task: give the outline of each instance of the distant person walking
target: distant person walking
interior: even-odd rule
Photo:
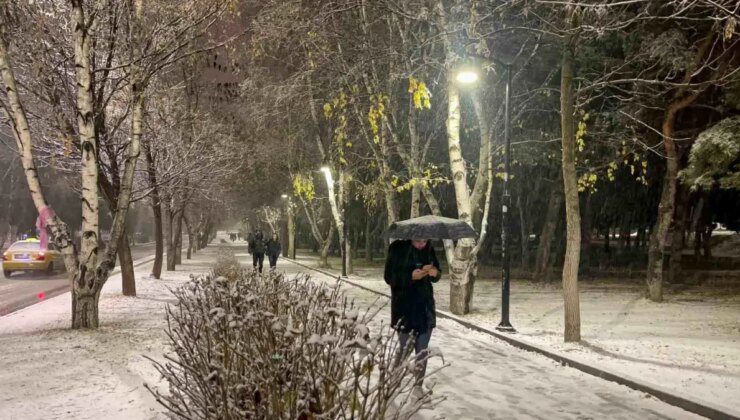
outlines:
[[[266,246],[262,231],[256,231],[253,236],[248,246],[249,250],[253,257],[253,267],[259,271],[261,274],[263,270],[264,254],[265,256]]]
[[[417,380],[413,392],[419,398],[425,394],[421,387],[426,371],[427,351],[433,330],[436,326],[435,304],[432,284],[437,282],[441,277],[440,265],[433,248],[427,239],[415,239],[411,240],[397,240],[390,245],[384,273],[384,279],[391,289],[391,323],[398,332],[400,348],[396,356],[396,363],[400,364],[403,351],[413,334],[414,348],[417,360]]]
[[[269,263],[270,269],[275,269],[278,258],[282,251],[281,245],[278,234],[274,233],[267,243],[267,254],[269,259]]]

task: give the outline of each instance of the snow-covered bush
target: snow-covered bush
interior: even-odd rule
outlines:
[[[235,255],[229,248],[223,248],[219,250],[213,270],[215,277],[224,277],[230,280],[236,280],[242,272],[242,268]]]
[[[278,272],[261,275],[243,268],[235,281],[211,275],[194,278],[175,292],[178,303],[168,309],[168,333],[174,353],[166,355],[167,363],[154,363],[169,385],[169,393],[160,393],[149,387],[162,405],[176,417],[191,419],[256,418],[263,419],[342,419],[346,418],[365,419],[408,418],[419,409],[419,403],[409,392],[415,383],[413,358],[410,347],[405,349],[403,363],[394,366],[394,356],[398,346],[393,330],[382,324],[372,330],[367,326],[379,308],[361,310],[345,297],[339,286],[329,287],[312,282],[307,276],[288,278]]]

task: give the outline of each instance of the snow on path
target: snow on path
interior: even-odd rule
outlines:
[[[164,332],[164,305],[173,300],[167,288],[174,288],[186,281],[191,273],[205,273],[214,260],[217,247],[209,247],[172,273],[164,272],[162,280],[148,279],[149,265],[136,268],[138,298],[120,296],[120,276],[113,276],[105,286],[100,304],[101,328],[95,331],[72,331],[68,329],[70,317],[70,297],[67,293],[0,318],[0,420],[64,419],[167,419],[162,409],[143,386],[144,382],[162,386],[157,373],[144,355],[159,359],[168,350]],[[514,348],[485,335],[468,330],[451,321],[439,319],[431,345],[441,350],[450,366],[435,374],[435,396],[447,397],[435,410],[423,410],[416,419],[563,418],[657,419],[668,418],[680,419],[697,417],[646,395],[559,365],[541,356]],[[346,292],[359,303],[368,305],[376,300],[376,295],[359,289],[347,287]],[[304,270],[282,260],[278,265],[292,275]],[[319,281],[334,281],[329,277],[310,273]],[[430,371],[441,365],[441,360],[430,361]],[[388,319],[387,307],[378,319]]]
[[[583,340],[579,343],[562,343],[563,321],[562,291],[557,287],[542,287],[529,281],[512,281],[511,308],[511,322],[518,330],[517,339],[561,354],[588,365],[596,366],[691,399],[705,402],[740,417],[740,336],[740,295],[717,288],[690,288],[683,291],[673,290],[663,303],[650,302],[644,298],[643,286],[607,281],[586,281],[580,286],[581,330]],[[500,321],[501,294],[499,281],[477,281],[472,313],[460,317],[467,321],[490,329]],[[350,276],[351,281],[371,289],[386,292],[387,287],[382,278],[382,267],[355,267],[356,274]],[[449,303],[449,284],[444,280],[434,289],[438,309],[447,310]],[[316,266],[317,256],[303,254],[298,256],[299,263]]]
[[[31,306],[0,318],[0,420],[65,419],[103,419],[107,420],[166,419],[163,409],[143,386],[144,382],[161,385],[158,373],[144,355],[160,360],[166,351],[165,320],[165,304],[174,300],[167,288],[175,288],[189,279],[189,274],[206,272],[215,259],[215,248],[207,248],[173,272],[163,272],[161,280],[149,279],[151,264],[135,268],[138,296],[134,298],[121,296],[121,275],[112,276],[104,286],[100,303],[100,329],[92,331],[69,331],[71,304],[69,292]]]
[[[433,410],[422,410],[416,419],[508,419],[515,418],[552,419],[556,418],[663,419],[688,419],[700,417],[658,400],[651,396],[614,383],[591,376],[572,368],[562,366],[540,355],[518,349],[487,335],[475,332],[447,319],[438,319],[430,347],[440,349],[448,365],[429,379],[435,383],[435,396],[447,397]],[[378,295],[345,284],[345,292],[358,303],[369,305],[376,301]],[[306,269],[283,260],[278,265],[289,274],[296,274]],[[311,271],[314,280],[333,283],[336,279]],[[388,305],[377,317],[387,321],[390,317]],[[432,359],[429,363],[430,372],[441,365],[440,359]]]

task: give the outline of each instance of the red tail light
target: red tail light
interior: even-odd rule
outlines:
[[[44,252],[40,252],[35,256],[35,260],[40,261],[44,261],[45,259],[45,254]]]

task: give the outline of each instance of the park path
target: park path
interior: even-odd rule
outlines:
[[[430,379],[434,386],[434,396],[446,398],[432,410],[424,410],[415,417],[421,419],[551,419],[555,418],[584,419],[608,418],[613,419],[688,419],[701,417],[658,400],[651,396],[561,365],[540,355],[518,349],[487,335],[475,332],[447,319],[438,319],[430,347],[441,352],[448,366],[434,374]],[[362,289],[345,284],[345,293],[358,303],[367,306],[377,302],[387,304],[387,299]],[[290,276],[310,271],[283,259],[278,266]],[[310,275],[315,281],[334,283],[337,279],[311,270]],[[390,317],[389,305],[385,306],[376,319],[387,321]],[[437,358],[429,361],[429,371],[442,366],[442,360]]]

